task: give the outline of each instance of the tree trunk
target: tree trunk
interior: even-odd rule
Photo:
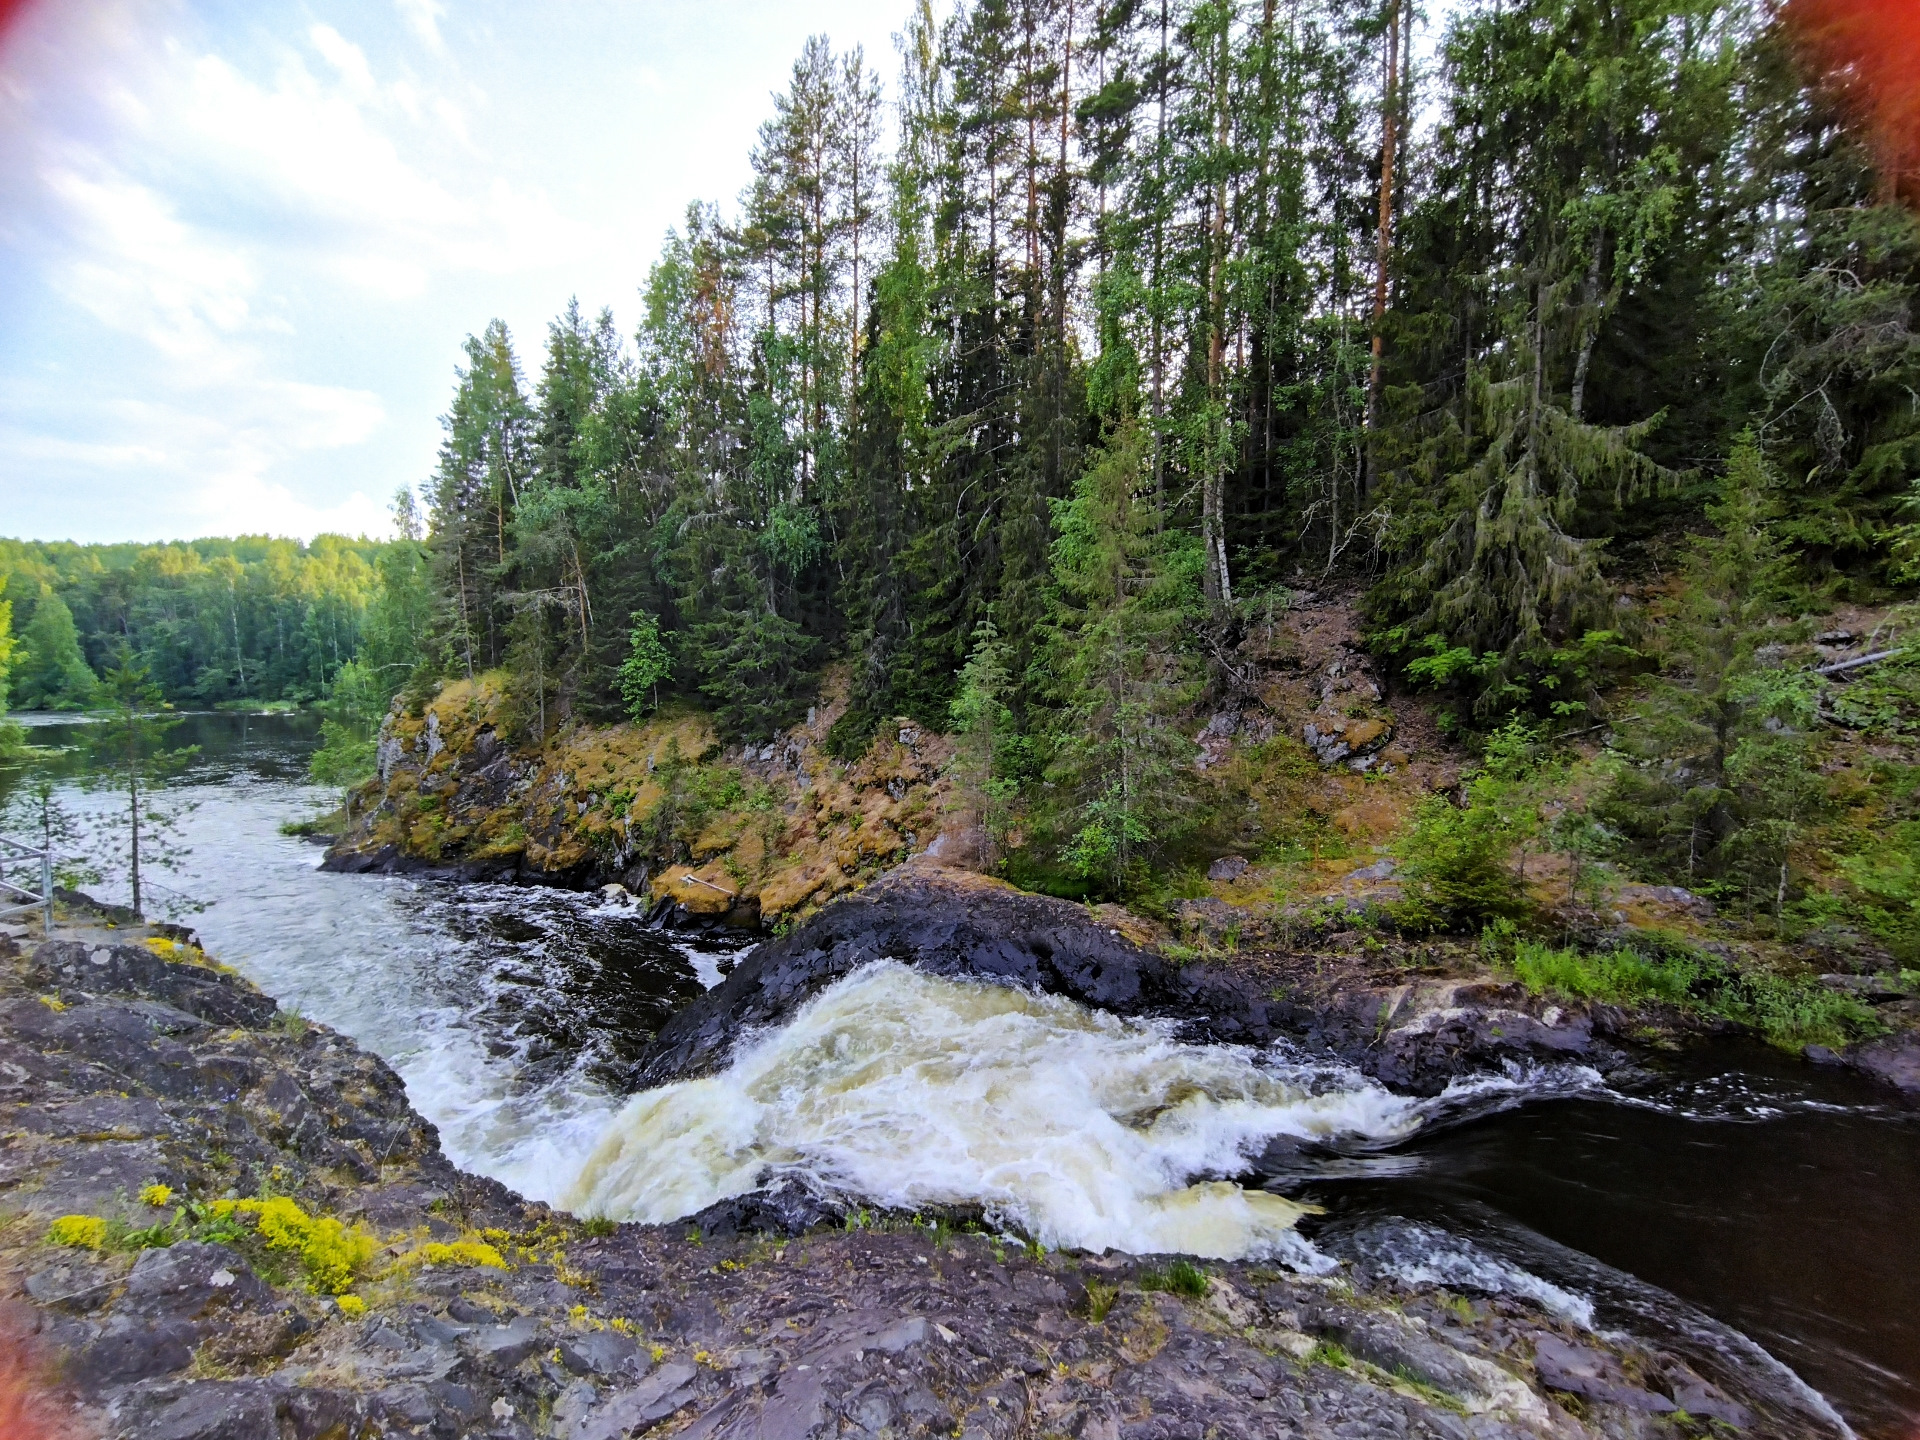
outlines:
[[[1164,376],[1162,296],[1165,219],[1165,144],[1168,98],[1167,94],[1169,9],[1168,0],[1162,0],[1160,13],[1159,92],[1157,108],[1155,162],[1156,183],[1151,286],[1151,304],[1153,472],[1157,525],[1164,525],[1165,513],[1164,449]]]
[[[1383,364],[1384,320],[1387,304],[1396,156],[1399,122],[1400,50],[1402,0],[1389,0],[1390,10],[1382,109],[1383,127],[1376,248],[1376,267],[1372,319],[1371,360],[1365,426],[1368,438],[1362,472],[1361,495],[1369,494],[1374,482],[1376,432],[1378,427]]]
[[[132,907],[137,917],[143,917],[140,859],[140,816],[137,718],[131,701],[125,718],[128,729],[127,772],[130,831],[130,882]]]
[[[1576,361],[1570,403],[1570,413],[1575,421],[1583,420],[1584,394],[1592,352],[1602,316],[1594,308],[1598,303],[1603,249],[1605,237],[1603,230],[1595,235],[1594,248],[1585,282],[1585,308],[1588,312],[1583,319],[1581,339]]]
[[[1232,597],[1224,533],[1224,472],[1227,463],[1225,437],[1227,422],[1222,381],[1226,303],[1225,287],[1227,182],[1226,177],[1228,34],[1224,23],[1217,44],[1214,81],[1215,97],[1214,154],[1216,170],[1209,241],[1209,311],[1208,392],[1217,431],[1209,445],[1202,499],[1202,530],[1205,561],[1204,590],[1207,600],[1214,605],[1230,604]]]

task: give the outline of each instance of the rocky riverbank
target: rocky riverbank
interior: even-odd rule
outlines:
[[[1245,1263],[1207,1265],[1036,1250],[940,1217],[783,1211],[778,1203],[732,1203],[655,1229],[565,1217],[451,1166],[389,1067],[323,1027],[303,1022],[186,945],[158,943],[9,945],[0,960],[0,1251],[9,1299],[61,1405],[94,1434],[189,1440],[378,1435],[978,1436],[1431,1435],[1448,1437],[1638,1435],[1738,1426],[1753,1434],[1823,1434],[1821,1420],[1651,1348],[1591,1333],[1521,1299],[1463,1295],[1356,1270],[1311,1277]],[[1208,1033],[1252,1041],[1302,1022],[1302,1010],[1202,966],[1169,966],[1077,907],[911,867],[758,952],[659,1036],[646,1063],[659,1078],[713,1067],[742,1023],[777,1017],[865,958],[889,953],[945,974],[993,975],[1128,1010],[1184,1015]],[[1322,1043],[1419,1084],[1501,1054],[1612,1056],[1603,1026],[1513,1003],[1390,1014],[1371,1061],[1336,1016],[1321,1025]]]
[[[687,921],[747,928],[818,908],[905,858],[937,847],[949,815],[951,742],[903,719],[853,762],[835,759],[824,749],[827,732],[845,706],[844,695],[824,701],[808,718],[765,745],[724,747],[706,716],[689,712],[603,728],[573,727],[532,748],[511,746],[506,696],[497,682],[483,678],[446,685],[417,715],[397,710],[381,731],[377,776],[348,799],[346,830],[330,848],[325,868],[344,873],[430,872],[462,878],[534,882],[582,888],[616,882]]]
[[[635,1064],[638,1084],[650,1086],[707,1073],[721,1065],[739,1033],[778,1021],[835,981],[874,959],[902,959],[931,974],[1018,984],[1120,1014],[1174,1018],[1190,1040],[1263,1046],[1284,1036],[1308,1055],[1339,1060],[1405,1094],[1435,1095],[1460,1076],[1516,1065],[1578,1062],[1608,1076],[1638,1072],[1650,1044],[1666,1048],[1707,1036],[1737,1034],[1742,1027],[1668,1006],[1580,1003],[1538,992],[1490,970],[1471,945],[1386,943],[1363,930],[1341,929],[1306,937],[1301,949],[1256,949],[1214,960],[1172,960],[1140,920],[1115,906],[1090,907],[1024,892],[990,877],[918,860],[903,864],[788,935],[761,944],[718,987],[674,1016]],[[1904,1028],[1846,1051],[1818,1050],[1818,1063],[1846,1064],[1920,1099],[1920,1035]]]

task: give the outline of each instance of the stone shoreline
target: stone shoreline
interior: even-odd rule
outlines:
[[[1520,1299],[1463,1296],[1352,1273],[1316,1279],[1240,1262],[1169,1271],[1165,1261],[1031,1250],[1012,1240],[896,1216],[832,1219],[734,1203],[664,1228],[579,1222],[450,1165],[392,1069],[335,1032],[281,1013],[270,998],[181,945],[0,944],[0,1287],[45,1362],[55,1395],[93,1433],[164,1440],[430,1436],[961,1437],[1435,1436],[1449,1439],[1705,1432],[1716,1421],[1758,1436],[1832,1434],[1822,1422],[1645,1346],[1597,1338]],[[775,1015],[880,950],[944,973],[991,974],[1120,1008],[1184,1015],[1224,1039],[1313,1030],[1308,1015],[1215,971],[1167,964],[1068,905],[916,868],[876,885],[760,951],[663,1031],[646,1060],[656,1080],[722,1063],[725,1030],[756,1014]],[[1372,1069],[1418,1086],[1494,1052],[1598,1053],[1592,1017],[1551,1016],[1455,996],[1387,1027]],[[344,1305],[246,1223],[208,1230],[212,1202],[264,1193],[374,1237]],[[49,1225],[65,1214],[104,1220],[99,1249],[49,1244]],[[1321,1040],[1349,1048],[1358,1013],[1321,1015]]]

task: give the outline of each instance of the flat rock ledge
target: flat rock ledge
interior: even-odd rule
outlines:
[[[893,1218],[784,1236],[737,1226],[583,1224],[452,1166],[391,1068],[328,1028],[289,1017],[237,976],[126,945],[44,944],[29,954],[0,941],[0,1329],[0,1343],[32,1352],[76,1433],[155,1440],[347,1440],[388,1435],[598,1440],[645,1435],[803,1440],[832,1436],[1173,1440],[1177,1437],[1629,1437],[1703,1434],[1722,1425],[1756,1436],[1829,1434],[1813,1416],[1781,1412],[1658,1351],[1579,1330],[1518,1299],[1458,1295],[1353,1273],[1314,1279],[1243,1264],[1212,1265],[1175,1295],[1157,1261],[1027,1249],[1001,1239]],[[253,1238],[137,1235],[168,1217],[140,1192],[165,1184],[174,1203],[269,1191],[378,1235],[381,1248],[354,1285],[362,1314],[308,1287],[297,1264]],[[1028,979],[1152,1005],[1196,1002],[1185,973],[1138,967],[1129,951],[1074,949],[1091,938],[1042,902],[1032,943],[1001,958]],[[74,1213],[111,1222],[98,1249],[50,1244],[50,1221]],[[886,894],[843,912],[824,932],[853,938]],[[496,1245],[506,1268],[473,1261],[461,1242]],[[711,1063],[718,1051],[691,1045],[691,1024],[673,1043]]]

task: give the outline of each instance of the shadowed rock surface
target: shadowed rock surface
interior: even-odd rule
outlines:
[[[388,1066],[324,1027],[289,1020],[239,977],[130,946],[42,945],[30,958],[0,941],[0,1293],[24,1316],[60,1399],[102,1435],[150,1440],[315,1440],[384,1435],[512,1437],[923,1437],[1386,1437],[1637,1436],[1676,1406],[1765,1436],[1829,1433],[1813,1416],[1778,1408],[1643,1345],[1595,1337],[1514,1298],[1468,1298],[1364,1275],[1308,1278],[1248,1264],[1218,1265],[1181,1297],[1155,1262],[1069,1253],[1038,1254],[991,1237],[886,1218],[874,1226],[766,1235],[807,1223],[806,1197],[764,1196],[696,1227],[587,1226],[453,1168]],[[1140,958],[1048,901],[995,897],[962,937],[925,947],[936,965],[987,954],[1003,976],[1148,1007],[1198,1003],[1211,980]],[[357,1319],[304,1283],[298,1263],[249,1233],[224,1241],[139,1231],[169,1217],[139,1196],[155,1182],[194,1202],[265,1188],[377,1234],[381,1246],[354,1284],[367,1309]],[[878,913],[905,914],[929,896],[910,878],[787,943],[789,954],[828,956],[764,1002],[788,1005],[857,957]],[[71,1213],[118,1221],[100,1250],[48,1244],[48,1222]],[[496,1245],[505,1268],[425,1246]],[[685,1052],[717,1061],[714,1042]]]

